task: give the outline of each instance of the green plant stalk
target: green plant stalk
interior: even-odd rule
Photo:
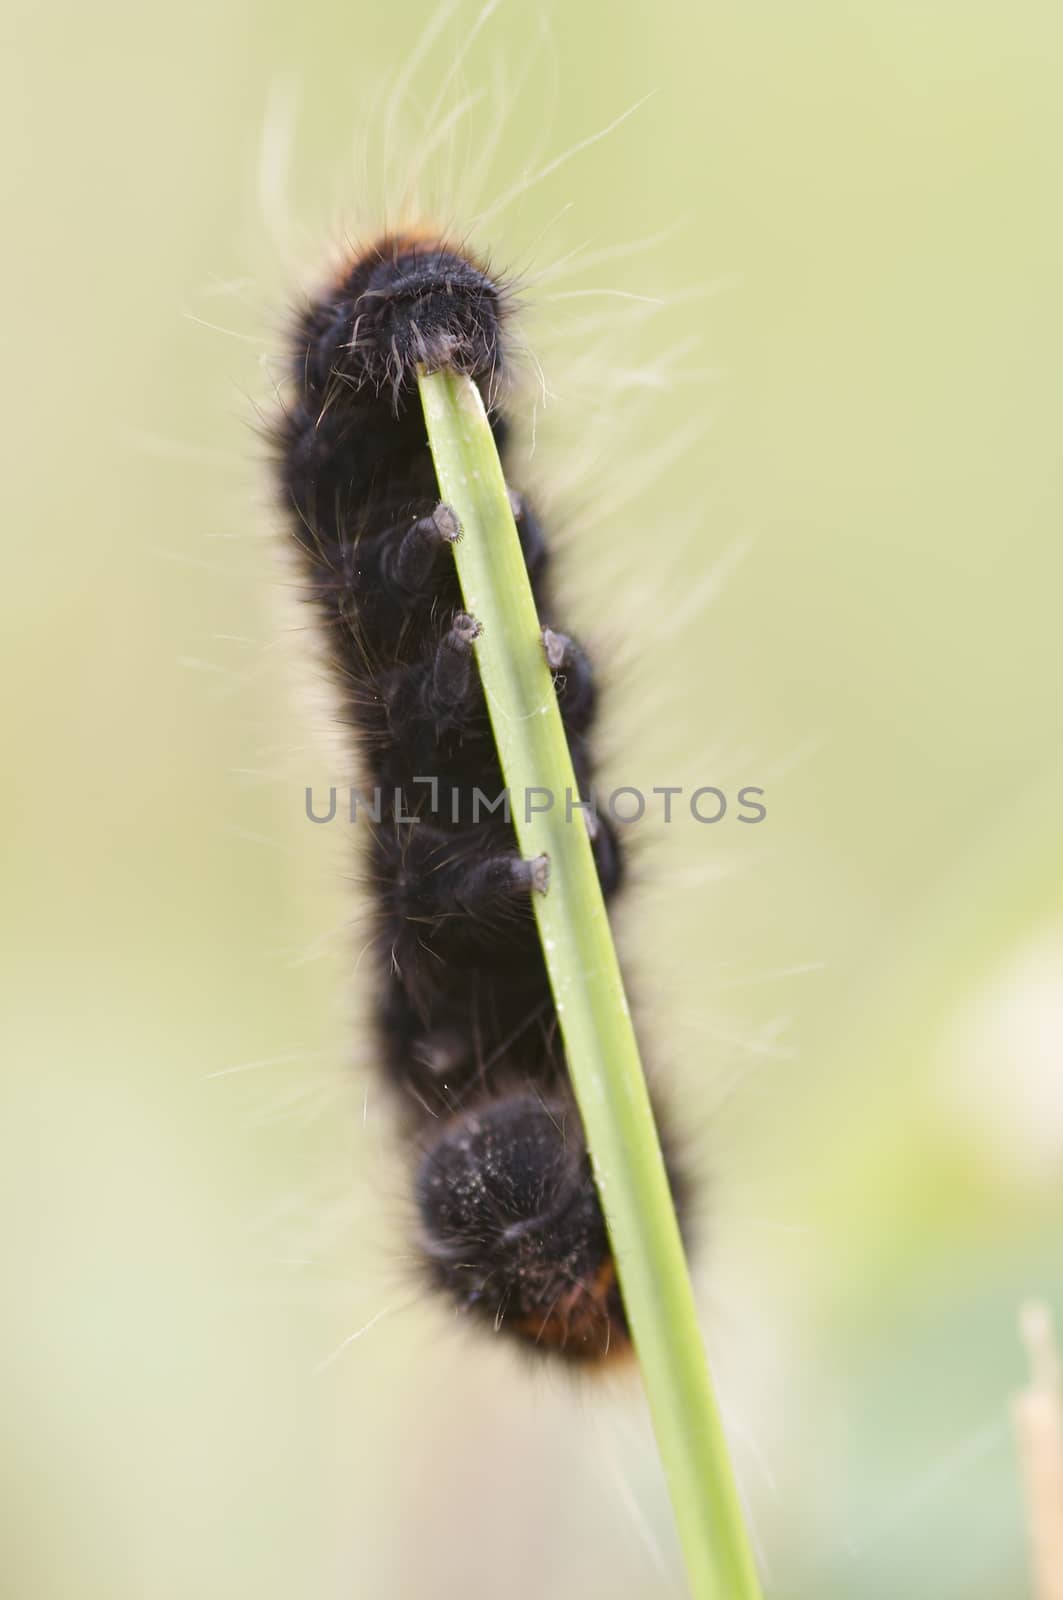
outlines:
[[[453,548],[466,609],[483,627],[474,646],[522,855],[549,855],[548,891],[532,897],[571,1074],[613,1248],[622,1292],[674,1509],[695,1600],[759,1600],[760,1592],[696,1314],[689,1274],[612,936],[582,812],[566,813],[566,796],[579,797],[535,605],[495,445],[477,387],[466,377],[445,371],[418,375],[421,395],[441,495],[459,516],[464,534]]]

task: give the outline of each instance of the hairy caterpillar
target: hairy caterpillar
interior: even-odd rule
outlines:
[[[277,473],[305,583],[362,757],[382,806],[368,853],[378,932],[375,1013],[378,1048],[418,1153],[414,1179],[423,1254],[431,1278],[464,1308],[534,1345],[586,1362],[627,1347],[628,1338],[615,1270],[565,1060],[529,897],[545,887],[545,862],[522,860],[507,816],[479,807],[477,796],[498,796],[503,785],[472,649],[480,624],[463,611],[449,546],[461,533],[453,512],[439,501],[416,384],[416,366],[457,368],[475,379],[492,409],[492,427],[504,460],[510,427],[496,405],[504,383],[511,291],[484,266],[440,237],[403,233],[385,237],[350,260],[337,280],[302,311],[291,339],[291,394],[276,433]],[[523,496],[511,496],[581,794],[588,795],[595,686],[588,659],[574,642],[553,627],[543,531]],[[599,819],[592,840],[603,892],[612,897],[622,882],[622,861],[615,832]]]

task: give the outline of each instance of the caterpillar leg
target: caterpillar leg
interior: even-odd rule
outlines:
[[[478,719],[486,726],[483,698],[472,650],[481,628],[477,620],[458,610],[445,632],[425,657],[413,664],[401,666],[380,677],[377,685],[385,705],[391,740],[395,781],[408,782],[418,773],[445,774],[450,759],[440,744],[448,734],[452,745],[472,730]]]
[[[452,717],[470,704],[473,687],[479,693],[473,650],[474,643],[482,631],[479,621],[463,612],[458,612],[436,649],[430,677],[424,685],[425,708],[430,714],[434,712]]]
[[[466,864],[459,871],[449,874],[443,893],[454,909],[477,915],[488,913],[494,907],[538,893],[545,894],[549,884],[550,859],[545,853],[530,859],[523,858],[515,851],[500,851],[480,860]]]
[[[607,820],[595,817],[591,834],[592,849],[603,894],[607,900],[618,891],[623,881],[623,858],[614,829]]]
[[[466,1034],[454,1027],[441,1027],[427,1032],[417,1039],[411,1047],[411,1057],[425,1072],[430,1078],[442,1080],[460,1073],[470,1062],[470,1042]]]
[[[308,593],[337,632],[331,650],[338,669],[348,681],[382,689],[384,674],[412,664],[423,650],[423,628],[437,606],[448,610],[460,602],[456,573],[447,551],[461,534],[459,521],[450,506],[419,497],[390,507],[381,526],[373,530],[359,528],[352,520],[336,531],[331,546],[300,524],[302,549],[311,557]]]
[[[417,518],[400,538],[397,529],[384,536],[381,562],[382,576],[403,590],[415,595],[430,593],[434,586],[433,581],[441,552],[461,536],[461,525],[455,512],[442,501],[430,514]]]
[[[548,891],[550,863],[545,853],[527,860],[519,854],[508,828],[482,823],[454,831],[426,820],[412,827],[377,835],[383,873],[393,881],[392,902],[399,922],[445,926],[453,937],[460,936],[462,924],[468,920],[468,932],[477,943],[484,934],[496,943],[513,910],[529,903],[531,894]]]
[[[582,733],[589,728],[596,709],[596,686],[592,668],[588,657],[572,638],[547,627],[542,628],[542,640],[547,663],[554,675],[560,710],[567,731]]]
[[[543,528],[523,495],[508,487],[507,492],[529,576],[534,580],[540,575],[546,565],[548,552]]]

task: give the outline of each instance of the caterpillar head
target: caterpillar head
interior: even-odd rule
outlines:
[[[575,1361],[592,1362],[628,1349],[628,1334],[604,1221],[578,1116],[570,1102],[545,1102],[532,1095],[516,1093],[455,1117],[424,1153],[416,1179],[423,1243],[434,1278],[467,1309],[540,1349],[552,1349]]]
[[[385,239],[358,261],[346,278],[348,324],[344,334],[348,347],[338,367],[359,382],[368,381],[379,391],[389,386],[395,396],[415,381],[415,369],[420,363],[430,370],[451,367],[493,384],[503,367],[502,329],[505,313],[505,295],[500,285],[472,260],[449,249],[438,240],[399,236]]]

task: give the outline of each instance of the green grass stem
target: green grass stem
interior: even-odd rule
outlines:
[[[611,932],[582,812],[567,813],[566,796],[579,796],[531,590],[494,441],[477,387],[461,374],[438,372],[419,376],[421,396],[442,498],[456,511],[464,531],[454,551],[465,607],[483,625],[475,649],[521,851],[528,859],[546,852],[550,862],[549,888],[533,901],[571,1074],[618,1267],[619,1278],[695,1600],[759,1600],[760,1591],[708,1367],[683,1248]]]

